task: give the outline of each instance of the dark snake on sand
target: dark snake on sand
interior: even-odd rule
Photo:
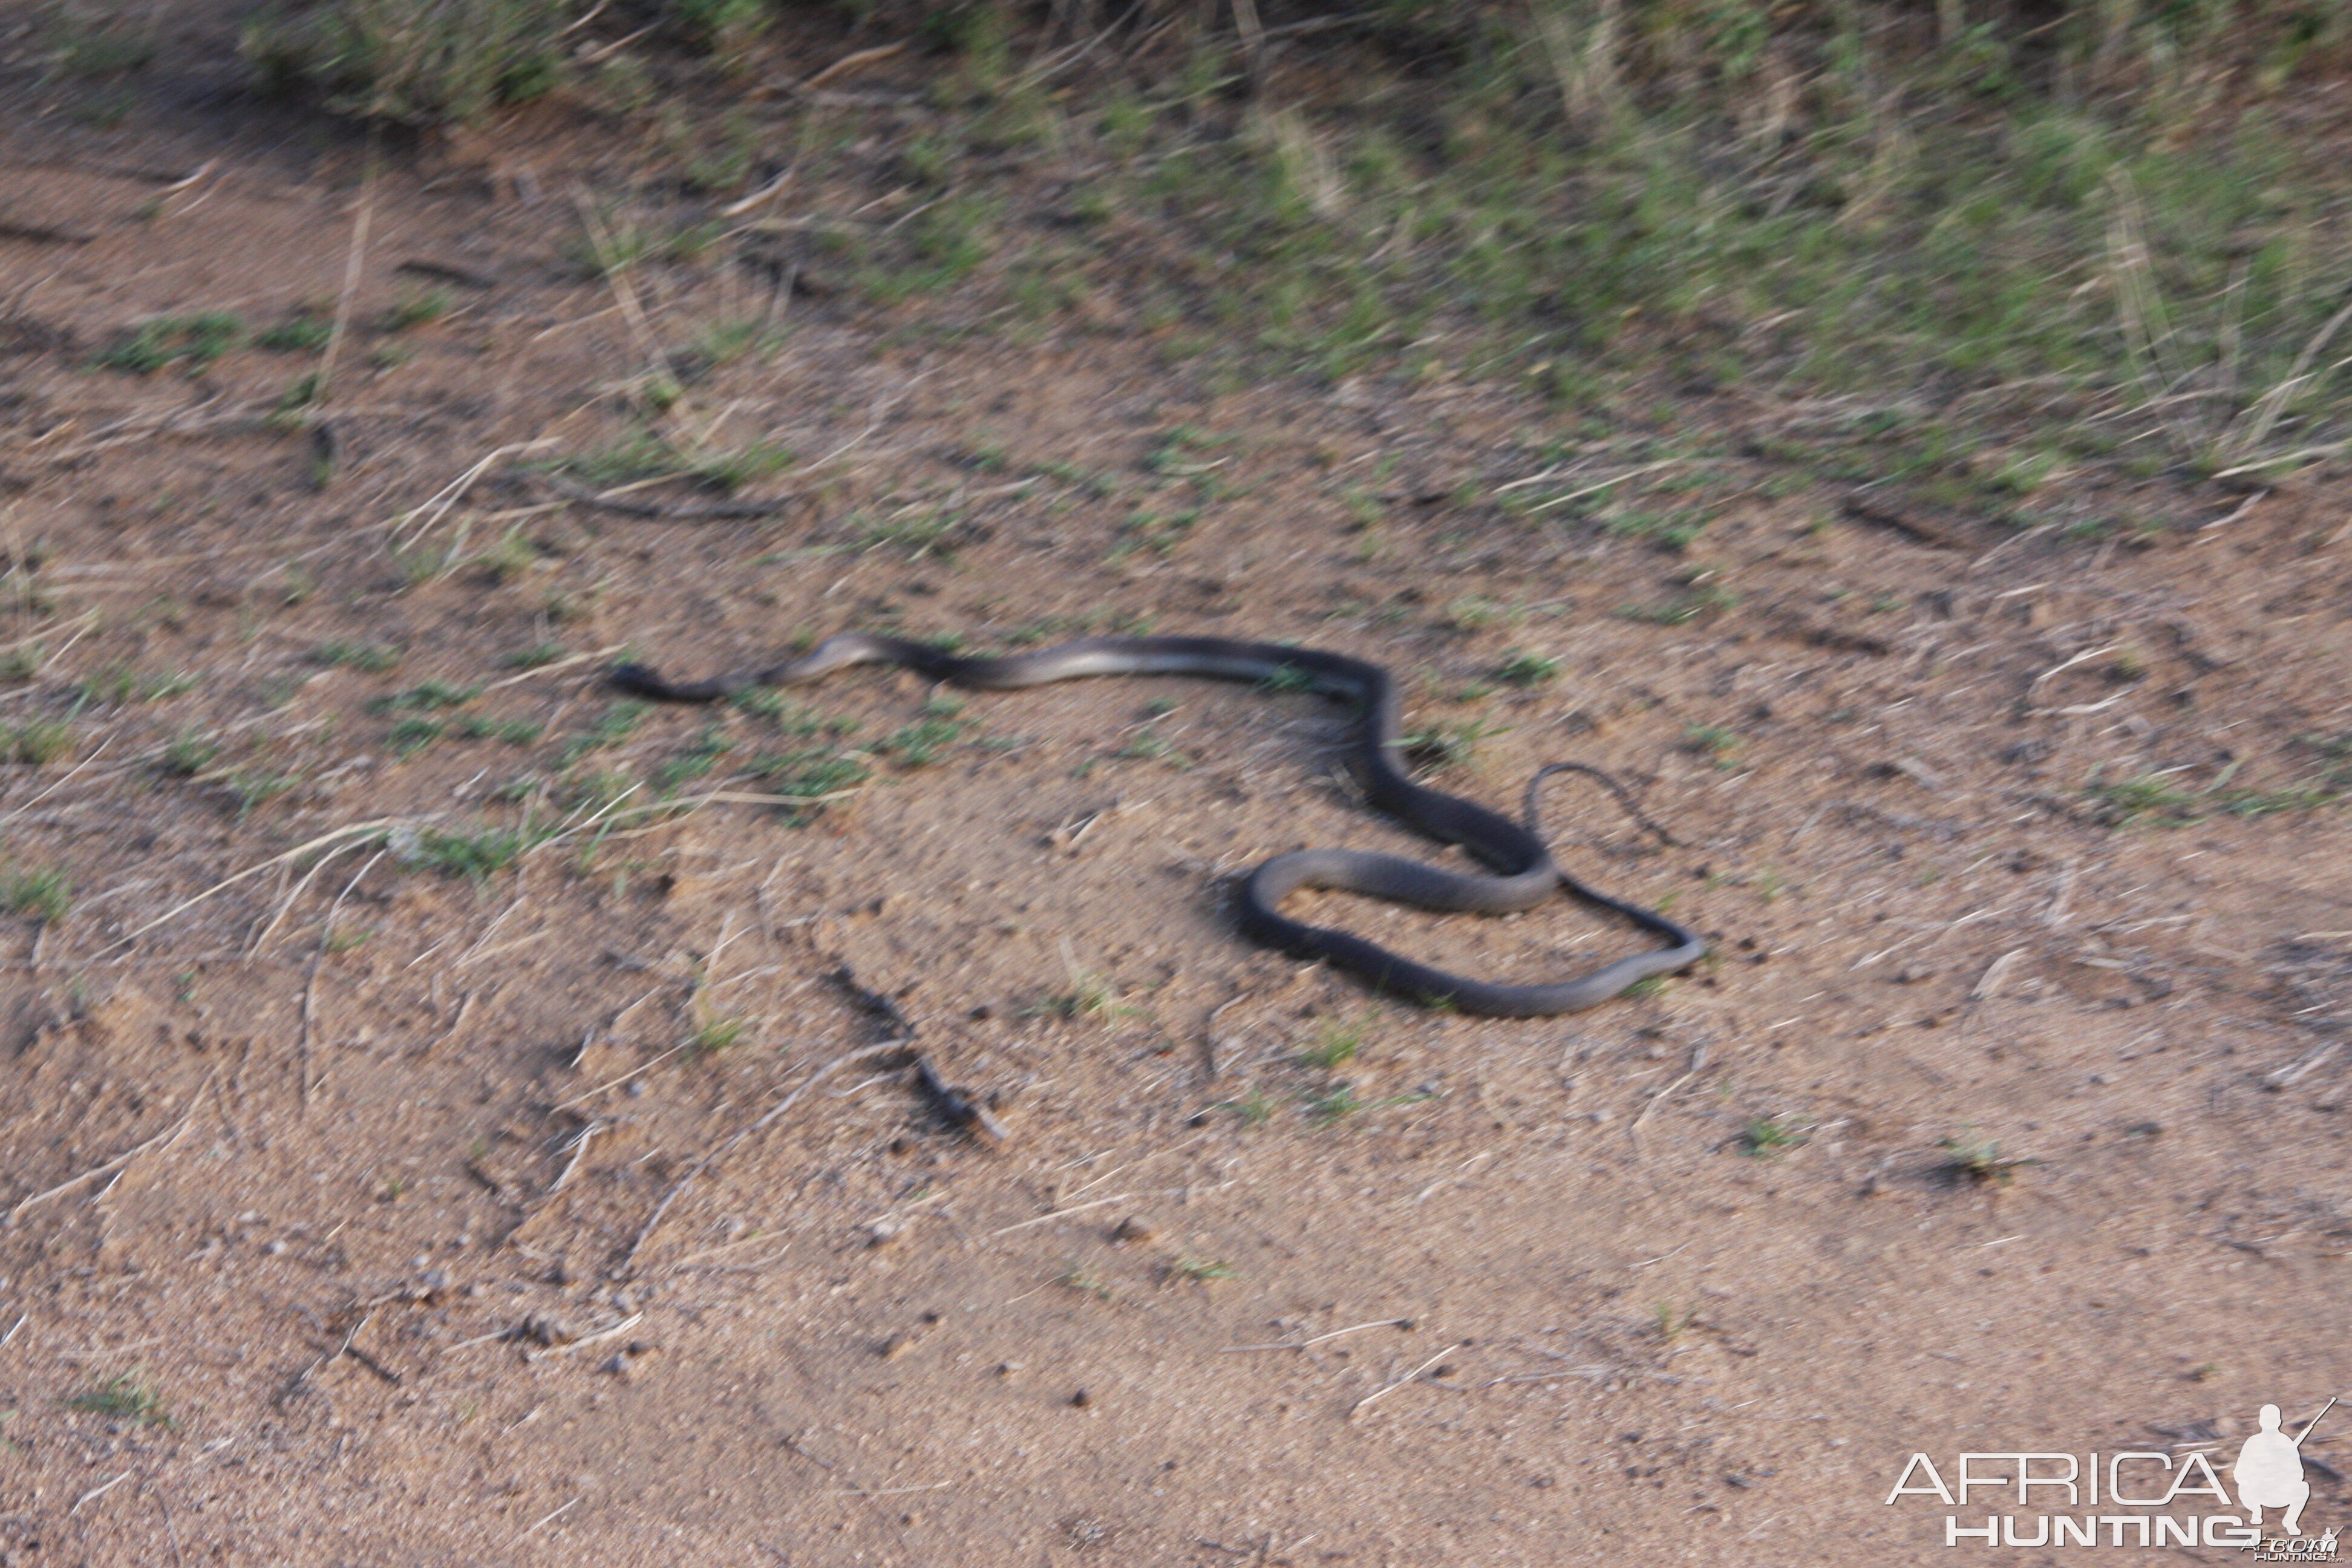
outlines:
[[[641,664],[618,665],[610,679],[622,689],[659,700],[703,702],[725,699],[752,686],[803,684],[842,668],[871,663],[898,664],[941,681],[976,689],[1013,689],[1091,675],[1183,675],[1261,683],[1281,689],[1310,689],[1357,703],[1360,715],[1347,749],[1372,804],[1434,840],[1460,846],[1490,869],[1486,873],[1453,870],[1380,853],[1338,848],[1307,849],[1276,856],[1255,868],[1240,889],[1240,925],[1250,937],[1301,958],[1324,959],[1355,971],[1376,989],[1428,1005],[1490,1016],[1533,1017],[1575,1011],[1607,1001],[1643,979],[1684,969],[1706,953],[1702,939],[1654,911],[1609,897],[1579,882],[1555,864],[1535,813],[1536,784],[1564,763],[1541,770],[1529,785],[1528,824],[1524,826],[1478,805],[1417,784],[1400,769],[1400,698],[1396,680],[1380,666],[1329,652],[1211,637],[1098,637],[1007,658],[974,658],[896,637],[845,633],[805,654],[741,678],[672,683]],[[1304,924],[1278,912],[1283,899],[1300,887],[1348,890],[1433,910],[1495,914],[1528,910],[1549,898],[1557,885],[1623,915],[1673,942],[1670,947],[1623,958],[1580,978],[1538,984],[1504,984],[1463,976],[1412,961],[1349,932]]]

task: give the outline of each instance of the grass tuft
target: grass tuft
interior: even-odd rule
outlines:
[[[477,119],[493,108],[541,97],[560,83],[566,70],[562,38],[575,9],[571,0],[333,0],[293,13],[265,11],[245,25],[239,48],[265,89],[311,94],[338,114],[416,126]]]
[[[38,923],[55,923],[62,921],[71,909],[71,886],[60,868],[49,868],[37,870],[15,870],[0,874],[0,910],[28,918]]]
[[[171,1428],[175,1423],[164,1408],[152,1381],[134,1371],[113,1377],[64,1401],[67,1407],[138,1425]]]

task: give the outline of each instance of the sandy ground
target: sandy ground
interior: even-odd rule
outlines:
[[[1027,332],[932,330],[954,307],[793,298],[782,346],[699,372],[672,421],[785,442],[803,461],[744,493],[798,498],[772,520],[645,520],[564,505],[522,465],[616,440],[649,349],[774,297],[723,257],[643,266],[630,302],[571,262],[569,180],[619,179],[621,139],[551,112],[464,147],[395,148],[365,183],[361,144],[223,94],[232,65],[192,22],[190,62],[149,111],[101,130],[29,93],[5,115],[0,213],[87,241],[0,237],[0,533],[8,643],[41,651],[0,693],[0,725],[68,727],[55,753],[0,767],[0,875],[63,873],[70,912],[0,920],[0,1563],[1548,1563],[2074,1561],[2069,1552],[1945,1548],[1945,1523],[2068,1510],[1888,1495],[1914,1452],[2158,1453],[2125,1479],[2232,1455],[2266,1401],[2296,1423],[2352,1382],[2347,1026],[2352,1026],[2352,837],[2329,807],[2239,817],[2206,806],[2324,778],[2352,723],[2352,552],[2340,486],[2182,496],[2178,527],[2124,542],[1940,524],[1941,544],[1852,512],[1754,439],[1837,420],[1837,408],[1717,393],[1611,438],[1706,432],[1731,491],[1690,553],[1476,500],[1542,468],[1557,419],[1511,391],[1465,382],[1214,384],[1119,315]],[[1160,679],[941,700],[908,675],[844,674],[781,711],[655,710],[625,732],[600,669],[624,646],[681,674],[753,665],[803,633],[885,626],[987,646],[1143,626],[1338,647],[1409,673],[1414,728],[1483,728],[1443,784],[1509,809],[1535,764],[1574,757],[1621,778],[1680,841],[1662,849],[1589,784],[1555,783],[1548,816],[1575,870],[1706,930],[1715,956],[1654,993],[1540,1023],[1433,1016],[1245,944],[1226,910],[1235,872],[1302,844],[1429,848],[1361,808],[1335,768],[1342,717],[1310,697]],[[307,437],[259,416],[311,360],[247,346],[195,375],[92,368],[131,322],[226,310],[258,326],[342,295],[360,211],[369,219],[334,395],[331,483]],[[1429,918],[1330,898],[1298,907],[1483,973],[1557,974],[1640,939],[1569,906],[1497,922]],[[862,752],[871,780],[802,819],[724,798],[584,829],[562,782],[600,768],[684,799],[771,790],[746,764],[811,746]],[[942,1074],[995,1106],[1000,1146],[957,1132],[884,1058],[838,1070],[752,1137],[730,1141],[830,1061],[888,1037],[857,988],[892,998]],[[2305,1446],[2312,1530],[2352,1527],[2352,1415],[2339,1410]],[[423,865],[434,837],[571,823],[513,866],[467,879]],[[2084,784],[2166,771],[2189,804],[2124,821]],[[454,308],[398,331],[383,314],[430,286]],[[334,643],[401,650],[390,668],[320,660]],[[1493,675],[1515,651],[1559,661],[1526,689]],[[919,767],[902,737],[928,719],[945,737]]]

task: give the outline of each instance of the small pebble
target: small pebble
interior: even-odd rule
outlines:
[[[1130,1215],[1122,1220],[1110,1233],[1109,1239],[1115,1243],[1140,1242],[1151,1239],[1156,1234],[1155,1226],[1140,1215]]]
[[[1092,1403],[1090,1395],[1086,1389],[1082,1388],[1076,1391],[1071,1396],[1069,1402],[1073,1407],[1081,1408],[1088,1407]]]

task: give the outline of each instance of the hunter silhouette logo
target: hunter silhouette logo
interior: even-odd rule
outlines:
[[[2283,1509],[2282,1529],[2287,1537],[2300,1536],[2300,1518],[2312,1491],[2309,1481],[2304,1477],[2301,1445],[2337,1401],[2334,1397],[2291,1439],[2281,1430],[2281,1410],[2276,1405],[2263,1405],[2259,1413],[2259,1431],[2246,1439],[2231,1471],[2239,1500],[2250,1525],[2261,1526],[2264,1508]]]
[[[2177,1448],[2090,1452],[1970,1450],[1938,1460],[1926,1452],[1913,1452],[1885,1500],[1890,1508],[1929,1498],[1945,1509],[1941,1534],[1946,1547],[2237,1548],[2257,1563],[2336,1562],[2337,1529],[2305,1536],[2303,1519],[2314,1489],[2305,1474],[2305,1443],[2338,1401],[2333,1397],[2298,1428],[2283,1428],[2281,1407],[2266,1404],[2232,1459],[2200,1444]]]

